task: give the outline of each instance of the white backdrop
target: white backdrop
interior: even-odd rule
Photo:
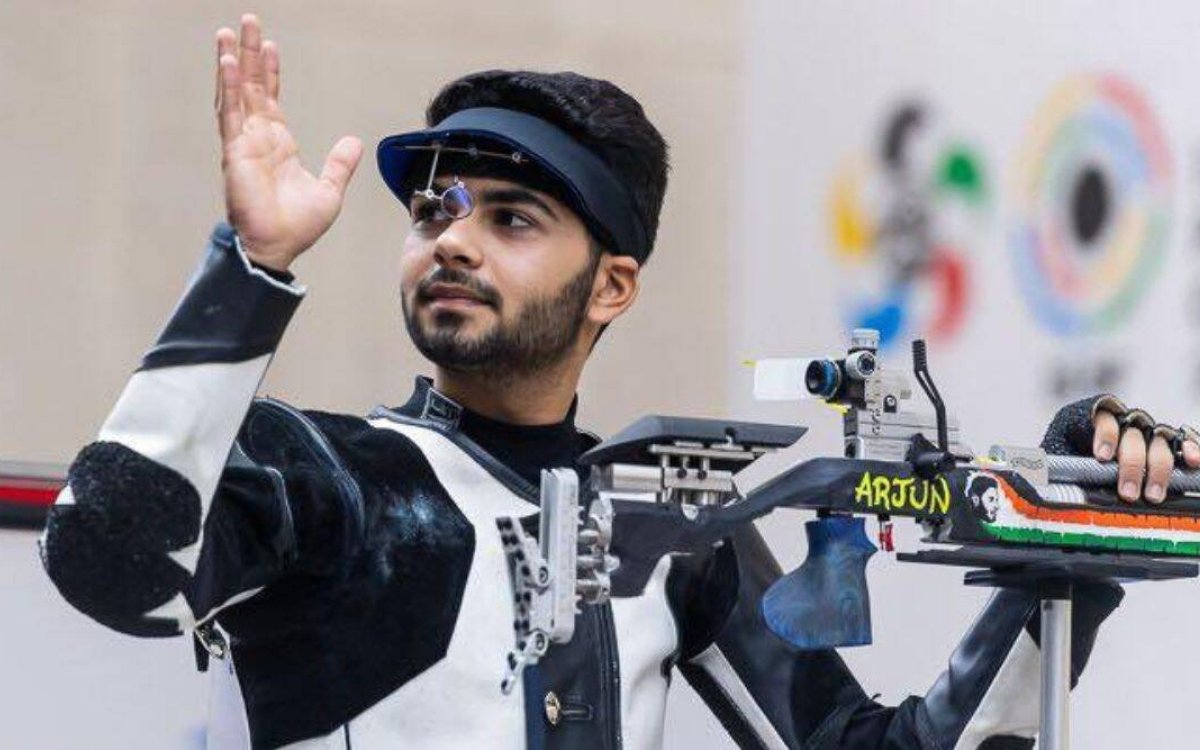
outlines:
[[[918,270],[901,306],[913,332],[930,334],[932,373],[977,453],[994,443],[1035,444],[1057,404],[1109,387],[1168,422],[1196,419],[1196,329],[1186,306],[1196,282],[1196,150],[1200,143],[1200,95],[1195,87],[1200,6],[1186,3],[976,2],[760,2],[752,3],[747,42],[747,97],[741,136],[740,194],[730,200],[741,221],[731,241],[732,360],[836,353],[845,346],[844,331],[873,306],[877,313],[903,259]],[[1200,583],[1174,582],[1130,587],[1124,604],[1102,633],[1091,664],[1075,694],[1073,728],[1077,748],[1194,747],[1200,673],[1193,632],[1200,617]],[[865,687],[891,703],[928,688],[984,594],[961,586],[959,571],[915,569],[879,555],[870,565],[876,646],[846,652]],[[813,427],[811,449],[828,453],[840,450],[840,420],[823,406],[753,404],[749,370],[731,363],[732,411],[769,420],[799,420]],[[923,118],[899,150],[908,167],[888,168],[885,131],[907,102],[917,102]],[[788,564],[802,559],[802,519],[775,516],[762,523],[768,538]],[[1028,300],[1051,277],[1075,328],[1059,331],[1043,320],[1048,303]],[[960,309],[937,257],[919,253],[942,245],[965,280]],[[1017,239],[1034,226],[1042,255],[1021,256]],[[1104,317],[1104,306],[1121,294],[1133,295],[1127,309]],[[889,352],[892,365],[909,368],[906,342]],[[1020,258],[1041,258],[1031,277],[1018,276]],[[922,219],[928,229],[913,261],[911,242]],[[885,216],[909,225],[909,233],[886,229]]]
[[[1071,2],[774,2],[751,0],[745,42],[745,112],[737,138],[743,158],[709,208],[739,217],[729,243],[731,305],[712,314],[730,316],[730,394],[713,412],[810,425],[813,453],[838,451],[838,420],[815,405],[765,406],[750,401],[750,372],[736,363],[755,356],[833,353],[842,347],[847,290],[864,294],[882,266],[877,259],[849,274],[836,253],[831,192],[842,174],[873,176],[852,189],[870,226],[904,195],[881,176],[880,130],[905,101],[919,102],[926,118],[913,143],[913,175],[929,177],[929,165],[961,145],[984,188],[975,202],[957,200],[966,190],[913,198],[951,246],[969,278],[960,327],[932,345],[932,372],[977,451],[994,442],[1036,442],[1050,413],[1066,396],[1051,386],[1057,371],[1076,365],[1078,387],[1115,368],[1120,391],[1165,419],[1196,419],[1197,335],[1185,301],[1200,276],[1196,250],[1196,157],[1200,139],[1200,95],[1193,88],[1200,57],[1194,53],[1200,10],[1182,2],[1130,5]],[[1160,271],[1149,278],[1145,298],[1106,331],[1063,337],[1038,324],[1017,281],[1009,235],[1029,211],[1019,199],[1030,192],[1012,185],[1035,123],[1055,121],[1040,111],[1063,81],[1088,81],[1096,73],[1114,73],[1141,94],[1161,128],[1170,167],[1134,205],[1170,218]],[[111,747],[143,745],[149,736],[161,747],[198,747],[205,708],[206,680],[192,671],[190,647],[181,639],[151,644],[110,633],[75,613],[47,585],[36,563],[31,532],[2,532],[0,538],[1,580],[10,594],[4,630],[5,710],[38,715],[43,740],[30,745],[28,722],[10,714],[0,731],[0,747],[73,747],[89,735]],[[1075,701],[1074,737],[1079,748],[1192,747],[1200,681],[1192,633],[1200,612],[1200,583],[1170,583],[1132,587],[1122,608],[1105,628]],[[866,688],[893,703],[928,688],[985,593],[960,587],[956,571],[905,567],[880,555],[870,564],[876,644],[845,653]],[[711,718],[686,691],[673,691],[668,747],[732,747]],[[803,555],[801,516],[780,516],[762,524],[784,563],[795,564]],[[920,281],[908,309],[919,312],[940,300]],[[60,705],[61,725],[41,720],[49,703]],[[881,254],[873,243],[857,243],[848,241],[869,259]],[[911,540],[911,529],[898,524],[901,541]],[[740,107],[742,102],[712,101],[712,106]],[[908,365],[902,346],[894,361]]]

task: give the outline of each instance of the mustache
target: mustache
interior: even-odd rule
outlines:
[[[496,289],[462,270],[438,266],[417,285],[415,292],[415,298],[418,303],[426,303],[434,299],[429,289],[435,284],[444,284],[462,287],[475,296],[482,302],[495,308],[499,309],[502,299],[500,295]]]

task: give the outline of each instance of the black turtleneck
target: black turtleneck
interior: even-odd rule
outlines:
[[[585,433],[581,433],[575,428],[576,398],[562,422],[545,425],[517,425],[496,420],[480,415],[440,394],[443,407],[449,410],[442,417],[443,421],[456,423],[459,431],[503,464],[536,487],[540,482],[540,472],[544,469],[560,467],[574,467],[579,456],[593,444],[594,440]],[[434,388],[428,378],[418,377],[410,400],[396,410],[403,415],[415,418],[427,417],[428,392]]]

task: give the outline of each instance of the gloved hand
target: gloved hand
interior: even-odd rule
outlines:
[[[1118,479],[1118,494],[1124,500],[1131,503],[1143,498],[1152,503],[1160,503],[1166,498],[1166,487],[1173,467],[1200,468],[1200,432],[1189,426],[1174,427],[1154,420],[1146,411],[1128,407],[1115,395],[1105,394],[1079,400],[1061,408],[1050,423],[1042,442],[1042,448],[1051,454],[1092,456],[1101,461],[1117,460],[1119,466]]]

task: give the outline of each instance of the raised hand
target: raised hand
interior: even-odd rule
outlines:
[[[255,263],[277,270],[284,270],[331,226],[341,208],[346,189],[364,150],[360,139],[344,136],[330,150],[319,176],[314,176],[300,164],[297,144],[289,131],[279,102],[280,60],[277,46],[269,40],[264,41],[258,19],[249,13],[241,18],[240,36],[227,27],[219,30],[216,37],[218,58],[216,108],[222,147],[222,166],[227,215],[241,239],[244,250]]]

